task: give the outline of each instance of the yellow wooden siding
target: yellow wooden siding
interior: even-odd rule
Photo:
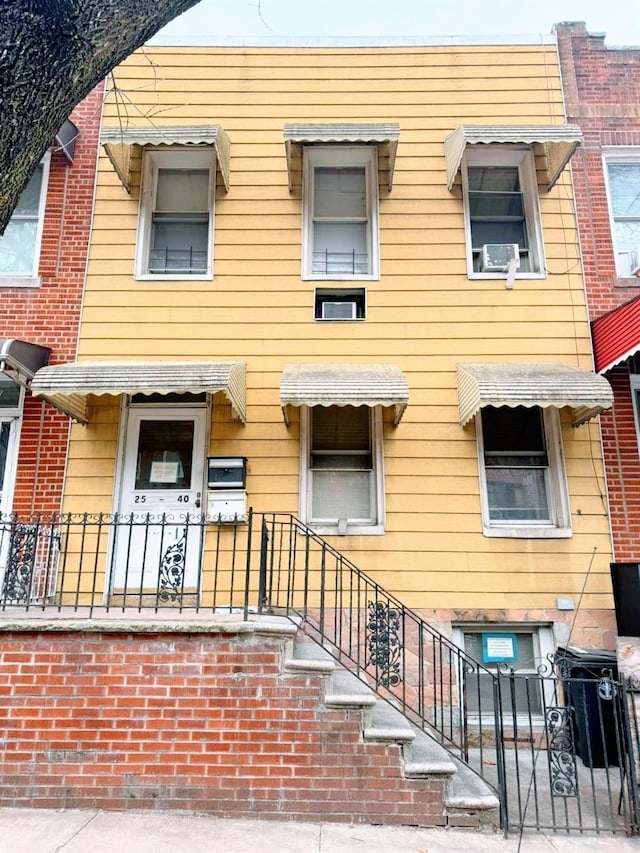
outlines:
[[[105,104],[104,125],[114,127],[120,119],[134,125],[220,124],[231,139],[230,190],[216,192],[213,281],[133,281],[139,200],[125,194],[105,155],[100,157],[95,215],[79,350],[80,359],[211,359],[247,361],[247,426],[230,421],[228,407],[214,409],[210,453],[248,456],[248,500],[256,509],[298,512],[299,463],[298,412],[287,430],[279,405],[279,380],[285,363],[304,361],[383,361],[399,365],[410,383],[410,404],[398,428],[384,424],[386,535],[335,538],[334,545],[412,605],[434,608],[554,608],[556,596],[578,596],[589,569],[584,607],[611,607],[607,574],[610,551],[597,426],[573,429],[563,413],[563,436],[574,536],[559,540],[485,538],[482,534],[474,425],[463,430],[458,423],[455,366],[458,361],[559,361],[590,369],[592,365],[569,173],[565,172],[554,189],[540,198],[547,278],[517,281],[510,292],[501,280],[467,280],[460,187],[447,192],[443,140],[459,124],[560,124],[564,119],[555,46],[497,46],[371,49],[145,48],[114,71],[118,97],[112,90]],[[366,283],[368,315],[364,323],[325,324],[312,321],[314,288],[332,283],[301,281],[301,199],[289,194],[282,125],[289,122],[399,122],[400,136],[392,192],[381,194],[379,209],[381,280]],[[99,511],[112,509],[120,400],[103,397],[92,405],[89,426],[73,428],[66,491],[66,508]]]

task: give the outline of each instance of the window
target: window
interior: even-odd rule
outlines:
[[[477,424],[481,480],[481,498],[484,534],[488,536],[538,537],[571,536],[567,492],[561,446],[559,418],[557,409],[519,406],[514,408],[489,406],[482,409]]]
[[[362,320],[366,318],[366,293],[365,288],[316,288],[315,293],[314,316],[315,320],[333,321],[356,320]]]
[[[635,374],[631,373],[629,378],[632,398],[633,402],[633,408],[637,442],[638,442],[638,452],[640,457],[640,374]]]
[[[533,154],[530,149],[495,145],[484,145],[466,149],[463,173],[468,274],[471,278],[493,278],[506,272],[509,256],[519,257],[517,277],[539,277],[544,274],[544,268],[537,184]]]
[[[138,241],[137,277],[170,279],[191,278],[207,279],[212,277],[213,205],[215,186],[215,155],[211,147],[195,151],[163,151],[147,150],[145,154]]]
[[[619,276],[637,275],[640,270],[640,149],[629,151],[618,150],[605,154],[605,160],[613,241],[616,258],[616,268]]]
[[[0,512],[9,512],[13,495],[13,484],[17,459],[17,446],[20,418],[24,393],[19,385],[0,375]]]
[[[454,640],[473,660],[482,665],[478,670],[465,669],[460,675],[466,680],[465,688],[466,710],[470,718],[494,720],[494,697],[493,680],[486,670],[503,672],[501,696],[503,715],[508,719],[519,718],[525,721],[542,722],[544,718],[545,700],[543,681],[538,677],[538,667],[545,664],[553,650],[553,637],[551,628],[545,626],[485,625],[479,626],[461,625],[454,629]],[[513,681],[500,665],[505,664],[514,674]],[[552,700],[550,694],[545,701]],[[551,682],[548,689],[552,693]]]
[[[382,473],[382,417],[380,407],[376,408],[332,405],[302,408],[302,461],[301,514],[318,532],[337,533],[383,533],[384,499]]]
[[[36,279],[38,272],[42,231],[43,226],[50,155],[48,153],[37,167],[21,195],[15,210],[0,241],[0,284],[18,285],[40,283]]]
[[[379,277],[377,207],[378,203],[377,154],[375,147],[308,147],[304,149],[303,267],[303,278],[344,280],[351,279],[373,279]]]

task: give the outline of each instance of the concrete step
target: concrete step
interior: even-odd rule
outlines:
[[[404,775],[409,778],[420,778],[434,775],[454,777],[457,771],[456,765],[449,754],[436,740],[420,730],[416,730],[416,736],[409,749],[405,750],[404,763]]]
[[[416,734],[415,730],[403,715],[396,709],[381,699],[370,710],[365,713],[365,724],[363,735],[365,740],[377,742],[411,743],[415,740]]]
[[[353,673],[342,667],[338,666],[333,673],[327,688],[324,699],[325,706],[335,708],[339,707],[352,708],[371,708],[377,704],[378,700],[374,692]]]
[[[289,671],[303,673],[324,674],[328,675],[334,672],[336,663],[329,653],[318,644],[314,642],[295,642],[287,644],[285,651],[284,669]]]

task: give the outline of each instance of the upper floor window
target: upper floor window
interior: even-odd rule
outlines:
[[[27,280],[37,278],[46,199],[47,181],[51,154],[47,153],[44,159],[40,162],[22,193],[4,234],[0,239],[0,285],[4,278],[18,279],[14,284],[20,284],[20,279]]]
[[[613,241],[616,260],[616,269],[619,276],[631,276],[640,274],[640,150],[636,149],[629,152],[614,152],[605,154],[605,158]]]
[[[213,211],[215,184],[215,155],[211,147],[201,151],[174,150],[168,151],[147,150],[145,154],[136,264],[137,277],[173,279],[190,278],[208,279],[212,277]]]
[[[304,148],[303,267],[303,278],[342,280],[379,278],[377,152],[375,147],[323,146]]]
[[[484,534],[490,536],[537,537],[570,535],[568,500],[561,446],[558,410],[554,408],[527,407],[487,406],[481,410],[480,417],[476,418],[481,476],[481,496]]]
[[[515,259],[517,277],[539,277],[544,274],[543,250],[535,166],[531,149],[512,146],[507,147],[496,144],[466,148],[463,175],[468,275],[473,278],[493,278],[507,272],[510,259]]]

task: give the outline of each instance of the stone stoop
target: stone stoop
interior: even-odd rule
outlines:
[[[494,831],[499,828],[499,800],[491,788],[465,764],[447,751],[433,738],[412,724],[400,711],[378,696],[371,688],[338,662],[316,642],[299,634],[286,642],[284,672],[324,676],[324,705],[328,708],[360,711],[362,739],[366,743],[398,744],[401,749],[401,772],[409,785],[413,780],[438,779],[443,780],[443,826],[466,827]]]

